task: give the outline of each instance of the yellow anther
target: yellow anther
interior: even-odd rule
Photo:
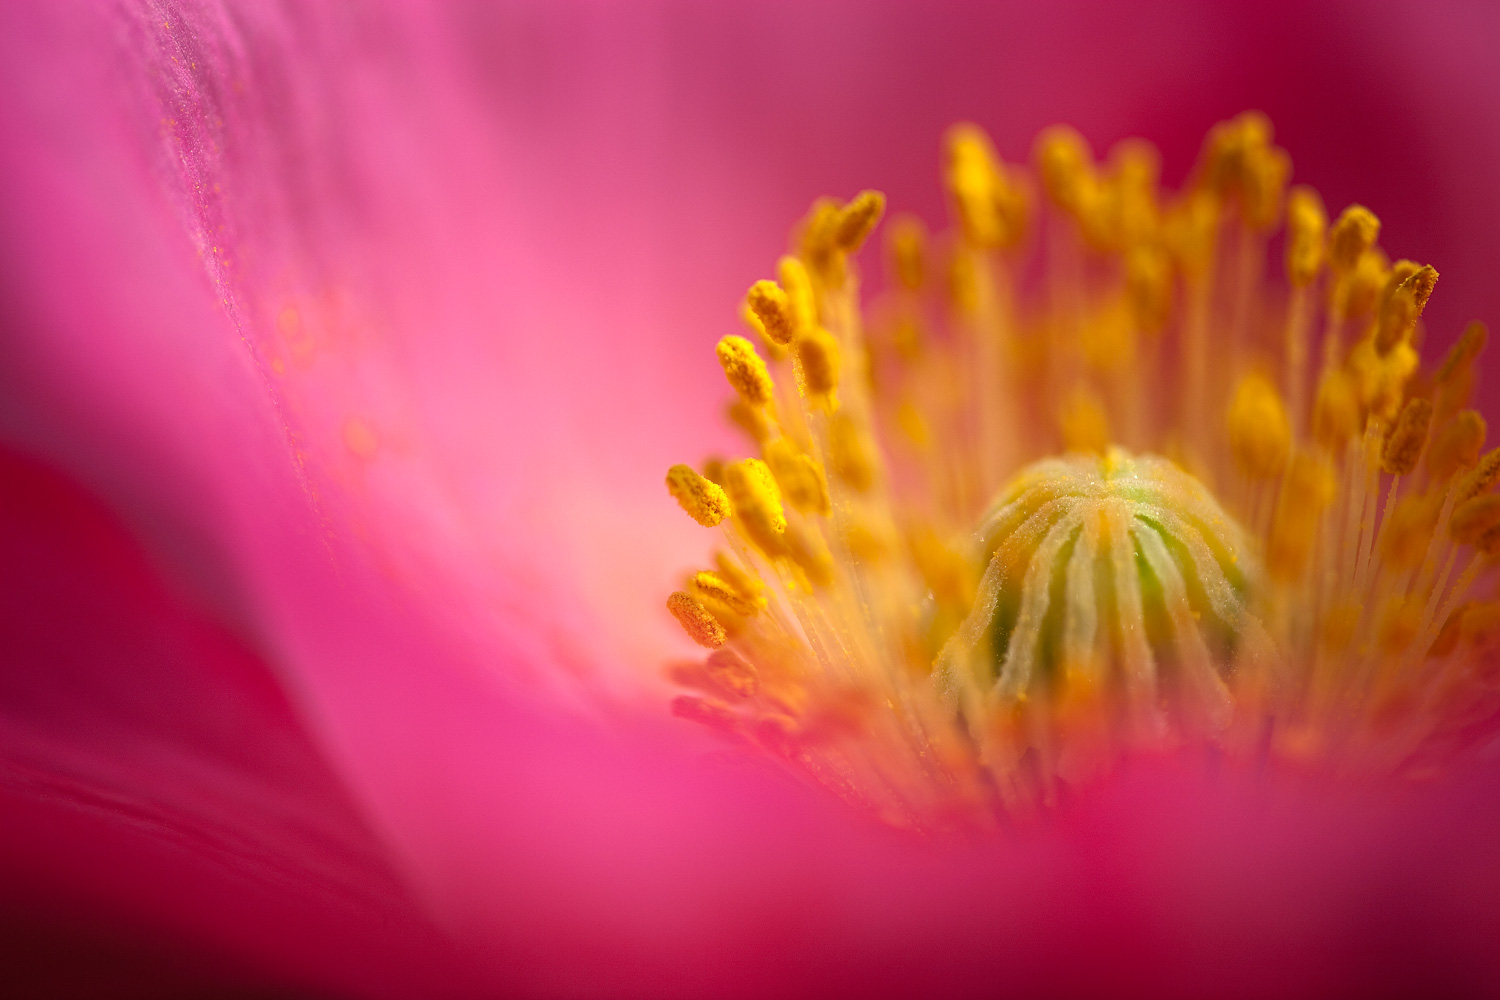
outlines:
[[[702,646],[713,649],[723,646],[727,639],[727,635],[723,627],[693,595],[683,591],[671,593],[667,601],[667,607],[691,639]]]
[[[734,700],[742,700],[754,696],[760,689],[758,672],[753,664],[732,650],[727,648],[716,650],[710,654],[704,664],[705,672],[718,688]]]
[[[903,361],[914,362],[922,357],[926,344],[926,340],[921,317],[917,315],[906,315],[896,321],[892,331],[892,345],[898,355]]]
[[[1394,598],[1387,601],[1382,609],[1376,631],[1376,639],[1382,651],[1388,655],[1397,654],[1406,649],[1416,637],[1421,626],[1423,607],[1419,601]]]
[[[1013,244],[1019,237],[1023,209],[1020,195],[1010,188],[986,135],[975,125],[958,125],[947,134],[947,184],[957,217],[968,241],[977,247],[996,248]]]
[[[909,541],[912,557],[921,575],[937,601],[958,608],[965,613],[973,600],[979,576],[971,564],[959,551],[948,545],[930,528],[920,527],[911,533]]]
[[[836,415],[829,421],[829,464],[835,475],[857,492],[864,492],[874,484],[876,469],[871,446],[865,434],[858,424],[846,414],[841,413]]]
[[[1336,450],[1358,432],[1361,412],[1355,380],[1343,370],[1334,370],[1326,373],[1320,380],[1315,401],[1312,426],[1314,439],[1330,450]]]
[[[842,284],[844,276],[844,256],[835,242],[835,234],[843,208],[837,199],[824,197],[816,200],[801,225],[800,254],[810,271],[818,275],[825,285],[834,286]]]
[[[752,285],[747,294],[746,305],[758,320],[766,339],[776,344],[784,346],[790,343],[796,331],[794,316],[788,294],[773,281],[761,280]]]
[[[1475,360],[1487,342],[1487,329],[1483,323],[1474,322],[1469,325],[1450,351],[1434,377],[1434,396],[1437,418],[1440,422],[1454,415],[1469,403],[1476,381]]]
[[[703,460],[702,477],[722,488],[724,477],[724,460],[716,455],[711,455]]]
[[[1334,499],[1337,489],[1335,472],[1324,459],[1309,453],[1299,453],[1293,456],[1284,479],[1268,541],[1266,555],[1267,567],[1275,578],[1286,581],[1296,580],[1301,576],[1318,535],[1321,513]]]
[[[725,489],[736,513],[753,542],[769,555],[778,553],[787,524],[778,487],[767,465],[759,459],[745,459],[725,466]]]
[[[1097,186],[1092,152],[1087,142],[1074,128],[1058,125],[1044,130],[1037,139],[1035,158],[1048,197],[1060,208],[1076,215],[1085,209]]]
[[[932,446],[932,435],[930,427],[919,409],[911,401],[903,401],[896,409],[896,419],[898,427],[907,441],[917,450],[925,450]]]
[[[789,527],[786,533],[786,547],[788,555],[796,566],[802,570],[810,584],[815,587],[827,587],[833,583],[835,567],[834,560],[822,536],[816,529],[804,524]]]
[[[1163,329],[1170,317],[1173,303],[1173,275],[1170,260],[1159,248],[1143,244],[1131,251],[1127,258],[1127,284],[1132,314],[1139,329],[1145,332],[1157,332]]]
[[[692,468],[684,464],[671,466],[667,474],[666,484],[669,491],[687,513],[703,526],[710,527],[716,526],[729,516],[731,508],[728,496],[720,486],[695,472]]]
[[[1469,324],[1444,360],[1435,377],[1437,383],[1446,382],[1470,367],[1487,345],[1488,329],[1484,323],[1476,321]]]
[[[748,570],[724,552],[717,552],[714,561],[718,576],[733,587],[742,598],[755,603],[759,606],[764,606],[764,585],[759,576]]]
[[[1242,183],[1243,210],[1246,224],[1252,229],[1262,231],[1275,227],[1280,217],[1283,194],[1292,171],[1291,159],[1285,150],[1275,146],[1263,146],[1247,152]]]
[[[1160,170],[1160,153],[1153,144],[1141,139],[1125,139],[1110,149],[1109,159],[1113,169],[1112,186],[1114,192],[1117,238],[1124,248],[1137,247],[1155,238],[1160,226],[1157,186]]]
[[[1426,443],[1434,408],[1430,400],[1414,397],[1407,400],[1400,412],[1396,422],[1385,440],[1381,456],[1381,465],[1384,472],[1395,475],[1408,475],[1415,470]]]
[[[1477,462],[1487,436],[1487,425],[1483,417],[1475,410],[1469,409],[1460,412],[1436,433],[1428,450],[1426,465],[1429,477],[1436,483],[1445,483],[1453,475],[1461,469],[1472,467]]]
[[[1374,310],[1388,279],[1390,268],[1389,259],[1380,248],[1376,247],[1361,256],[1353,272],[1344,277],[1344,299],[1342,304],[1335,299],[1339,317],[1354,318],[1367,316]]]
[[[1164,221],[1164,235],[1166,244],[1181,268],[1190,276],[1197,277],[1203,275],[1213,260],[1220,218],[1219,205],[1213,196],[1201,191],[1189,191],[1169,208]]]
[[[832,335],[822,328],[817,328],[797,340],[794,348],[799,362],[804,388],[809,395],[816,397],[827,397],[837,388],[840,368],[839,346]]]
[[[1423,558],[1440,512],[1438,508],[1442,496],[1431,497],[1410,495],[1403,498],[1393,510],[1389,522],[1382,527],[1382,552],[1387,563],[1396,571],[1415,568]]]
[[[745,325],[757,338],[769,357],[773,360],[779,361],[786,356],[786,348],[782,345],[778,344],[767,336],[765,328],[761,321],[749,304],[749,302],[742,303],[740,316]]]
[[[756,614],[764,604],[763,597],[759,602],[744,597],[734,585],[712,571],[700,571],[691,578],[689,585],[691,593],[706,605],[711,601],[721,604],[734,613],[746,617],[750,617]]]
[[[1280,473],[1289,453],[1291,440],[1290,427],[1284,405],[1275,387],[1263,376],[1252,374],[1241,379],[1228,409],[1228,426],[1231,449],[1236,462],[1243,473],[1251,478],[1272,478]]]
[[[1333,653],[1342,653],[1347,649],[1363,615],[1363,609],[1359,605],[1345,602],[1340,602],[1329,608],[1325,615],[1320,637],[1325,649]]]
[[[1500,494],[1486,493],[1473,497],[1456,506],[1450,518],[1449,535],[1455,543],[1461,545],[1472,545],[1488,532],[1500,525]]]
[[[826,482],[821,465],[811,456],[800,452],[794,443],[785,438],[776,438],[765,447],[765,458],[786,501],[799,511],[827,516],[831,512]]]
[[[1108,418],[1096,394],[1083,387],[1077,387],[1070,393],[1058,417],[1065,450],[1072,452],[1090,452],[1103,455],[1112,441]]]
[[[716,353],[728,381],[745,403],[754,406],[763,406],[771,402],[774,394],[772,381],[763,360],[759,357],[750,341],[742,337],[732,335],[721,338],[716,348]]]
[[[885,195],[879,191],[867,190],[859,193],[841,209],[833,231],[833,241],[838,248],[847,253],[857,252],[878,223],[885,210]]]
[[[1246,111],[1232,119],[1216,123],[1206,135],[1201,156],[1201,179],[1210,188],[1222,196],[1238,190],[1243,194],[1255,158],[1266,153],[1274,133],[1269,118],[1261,111]]]
[[[1379,354],[1372,334],[1356,344],[1348,359],[1348,371],[1353,376],[1361,404],[1371,414],[1383,420],[1394,420],[1404,400],[1406,385],[1419,368],[1420,358],[1413,346],[1405,340],[1399,340],[1386,355]]]
[[[882,562],[890,555],[893,546],[886,534],[865,521],[853,520],[847,526],[844,533],[844,541],[852,558],[857,562],[871,564]]]
[[[961,314],[970,315],[977,309],[979,301],[980,268],[974,254],[960,251],[949,256],[946,269],[947,287],[950,301],[955,311]]]
[[[772,434],[772,425],[765,407],[748,404],[742,398],[737,398],[726,407],[726,414],[732,423],[758,444],[768,439]]]
[[[901,286],[912,292],[921,288],[926,273],[927,231],[920,219],[911,215],[899,215],[886,227],[885,236],[889,270]]]
[[[1344,209],[1329,232],[1328,255],[1330,265],[1336,272],[1345,273],[1352,271],[1365,253],[1373,247],[1379,235],[1380,222],[1374,214],[1361,205],[1354,204]]]
[[[1305,287],[1316,279],[1323,265],[1328,222],[1322,201],[1314,189],[1300,185],[1292,188],[1287,199],[1287,237],[1286,260],[1288,278],[1294,286]]]
[[[1409,339],[1413,328],[1431,295],[1438,278],[1437,272],[1430,265],[1416,268],[1396,285],[1382,304],[1375,342],[1376,351],[1383,356],[1398,344]],[[1393,267],[1393,276],[1403,274],[1403,265],[1411,263],[1402,261]]]
[[[813,284],[806,268],[799,258],[789,255],[785,255],[778,260],[778,275],[787,305],[792,339],[817,325],[817,307]]]
[[[1455,505],[1461,504],[1467,500],[1490,490],[1500,478],[1500,448],[1496,448],[1484,454],[1470,471],[1454,487],[1454,499]]]

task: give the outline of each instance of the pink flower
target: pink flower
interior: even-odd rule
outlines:
[[[1490,14],[1465,11],[1068,6],[995,11],[882,7],[360,5],[349,9],[100,2],[85,8],[16,3],[0,13],[5,332],[0,363],[5,598],[0,604],[0,856],[9,964],[32,992],[293,987],[354,995],[908,993],[1331,994],[1386,989],[1494,991],[1500,890],[1493,760],[1422,786],[1343,787],[1144,764],[1050,821],[987,842],[930,844],[880,830],[776,774],[710,760],[638,678],[683,647],[660,603],[672,575],[702,556],[702,540],[661,493],[661,469],[726,441],[712,420],[722,389],[708,349],[812,195],[880,185],[895,203],[938,218],[937,136],[954,119],[980,120],[1014,158],[1038,127],[1066,118],[1099,144],[1142,133],[1161,143],[1170,176],[1184,172],[1206,124],[1251,105],[1269,112],[1298,169],[1334,203],[1370,203],[1406,251],[1444,271],[1431,325],[1500,316],[1500,296],[1484,269],[1500,249],[1500,103]]]

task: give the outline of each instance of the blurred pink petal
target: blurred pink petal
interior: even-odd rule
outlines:
[[[168,826],[245,825],[272,855],[305,871],[283,897],[257,895],[266,915],[203,933],[204,950],[314,988],[401,994],[400,975],[448,974],[417,905],[512,992],[1119,992],[1312,995],[1403,987],[1496,988],[1491,941],[1500,921],[1494,764],[1431,789],[1328,790],[1213,776],[1185,764],[1143,768],[1058,819],[993,844],[908,842],[783,779],[697,760],[690,740],[629,679],[680,649],[657,588],[701,553],[700,535],[662,498],[660,470],[723,443],[713,362],[702,347],[732,327],[734,302],[782,246],[787,225],[819,193],[875,186],[937,218],[936,138],[949,121],[973,118],[1016,157],[1042,125],[1071,119],[1097,143],[1143,133],[1162,143],[1170,174],[1182,174],[1206,124],[1249,105],[1270,112],[1295,160],[1334,204],[1357,198],[1378,208],[1402,248],[1445,274],[1429,316],[1449,327],[1473,315],[1500,317],[1500,297],[1483,268],[1500,251],[1500,84],[1490,14],[1363,9],[1120,7],[1088,3],[971,11],[960,6],[199,5],[10,6],[0,17],[5,339],[0,343],[0,433],[12,446],[47,458],[118,512],[194,602],[185,612],[141,567],[100,578],[90,607],[135,610],[129,629],[52,628],[77,604],[38,582],[7,613],[49,654],[81,665],[52,680],[48,710],[7,694],[6,711],[55,773],[148,798],[176,817]],[[176,928],[198,912],[161,886],[103,869],[151,870],[158,837],[133,838],[113,806],[97,829],[43,811],[12,826],[6,857],[47,860],[31,891],[97,921],[148,914]],[[268,818],[288,808],[314,830],[331,828],[338,876],[376,895],[326,942],[302,933],[325,912],[316,838]],[[246,757],[212,768],[223,737],[193,728],[254,690],[267,708],[246,714]],[[72,713],[90,705],[183,759],[138,758]],[[391,971],[353,972],[379,939],[367,918],[387,912],[412,956],[390,955]],[[131,861],[85,871],[69,882],[67,837],[97,838]],[[107,697],[107,662],[159,693],[152,706]],[[189,670],[156,672],[156,643],[186,643]]]

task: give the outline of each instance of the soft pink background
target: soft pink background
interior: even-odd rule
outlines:
[[[1070,120],[1099,147],[1137,133],[1161,143],[1170,182],[1183,176],[1207,125],[1250,106],[1270,113],[1297,169],[1335,208],[1358,199],[1380,212],[1391,251],[1436,264],[1444,278],[1427,316],[1438,348],[1471,316],[1500,318],[1491,269],[1500,248],[1500,83],[1495,16],[1482,8],[1382,5],[299,4],[16,3],[0,13],[0,413],[6,526],[0,712],[1,869],[16,965],[37,981],[87,962],[114,984],[233,981],[369,994],[533,992],[613,994],[1112,989],[1118,994],[1320,994],[1405,984],[1495,987],[1500,872],[1493,761],[1425,788],[1335,789],[1166,761],[1142,766],[1049,824],[992,843],[930,846],[874,829],[770,772],[712,762],[630,679],[683,649],[659,598],[708,541],[662,494],[662,469],[730,442],[715,420],[723,392],[709,349],[812,196],[873,186],[938,222],[937,138],[952,120],[978,120],[1015,159],[1042,125]],[[349,419],[375,431],[373,456],[345,444]]]

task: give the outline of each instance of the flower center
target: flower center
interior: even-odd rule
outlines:
[[[1486,329],[1471,324],[1439,366],[1422,370],[1423,314],[1437,271],[1383,253],[1375,215],[1351,205],[1330,225],[1315,191],[1287,185],[1291,168],[1263,116],[1248,114],[1215,127],[1182,191],[1161,191],[1154,148],[1127,140],[1101,163],[1071,129],[1043,132],[1030,171],[1001,162],[980,130],[962,125],[948,135],[946,178],[955,231],[937,240],[910,216],[886,226],[887,289],[864,302],[854,258],[884,213],[880,194],[816,201],[772,279],[751,286],[742,311],[751,337],[724,336],[716,351],[734,396],[727,416],[747,437],[753,456],[672,467],[666,484],[691,517],[724,533],[713,567],[692,574],[667,605],[708,658],[674,665],[675,712],[765,752],[893,823],[923,828],[980,822],[1034,807],[1135,752],[1202,747],[1237,760],[1290,759],[1357,773],[1417,772],[1493,739],[1500,685],[1486,652],[1500,625],[1491,570],[1500,545],[1500,449],[1483,454],[1486,421],[1468,405]],[[1284,226],[1284,281],[1267,275],[1270,238]]]

